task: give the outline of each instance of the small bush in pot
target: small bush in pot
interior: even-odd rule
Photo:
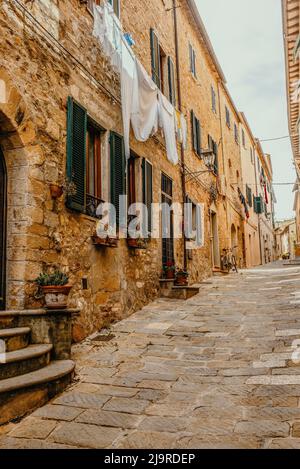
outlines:
[[[41,273],[35,282],[38,284],[45,297],[46,309],[66,309],[67,307],[68,296],[72,287],[72,286],[68,284],[69,278],[66,274],[59,270],[55,270],[54,272],[50,273]]]
[[[188,284],[188,279],[189,275],[188,272],[187,272],[182,269],[178,269],[176,272],[175,279],[175,284],[178,286],[187,286]]]
[[[170,261],[169,261],[163,266],[163,270],[165,278],[170,280],[175,278],[175,271],[176,269],[174,263]]]

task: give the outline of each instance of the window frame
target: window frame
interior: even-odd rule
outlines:
[[[190,71],[192,75],[196,80],[197,78],[196,59],[196,53],[194,48],[190,41],[189,43],[189,57]]]
[[[239,136],[238,127],[236,123],[234,123],[234,136],[236,144],[239,145],[240,141],[239,143]]]
[[[193,110],[191,110],[191,117],[192,143],[192,147],[194,151],[200,159],[202,159],[201,146],[202,141],[201,130],[201,125],[200,121],[196,116]]]
[[[103,197],[102,162],[102,140],[104,132],[104,129],[100,126],[87,114],[86,142],[86,150],[85,163],[86,167],[85,196],[85,210],[86,214],[90,216],[95,217],[91,212],[88,212],[88,198],[93,199],[103,203]],[[90,161],[89,157],[90,155],[89,151],[90,147],[90,128],[96,134],[96,138],[94,141],[94,159],[93,163],[94,181],[94,194],[91,194],[89,189],[90,177]]]
[[[148,209],[148,214],[147,212],[148,218],[147,223],[148,237],[152,236],[153,222],[152,206],[153,202],[153,164],[146,158],[142,158],[142,164],[141,162],[142,170],[142,199],[143,203]],[[147,178],[149,168],[151,168],[151,188],[148,188],[148,176]],[[150,200],[147,199],[150,191]],[[150,206],[150,211],[149,209]]]
[[[215,90],[212,84],[211,86],[211,92],[212,106],[212,110],[216,115],[217,113],[217,103],[216,99],[217,99]]]
[[[242,129],[242,144],[245,149],[246,147],[246,135],[244,129]]]
[[[121,7],[121,1],[119,0],[107,0],[113,7],[114,12],[116,16],[116,17],[120,19]],[[87,9],[92,16],[93,14],[93,8],[94,2],[95,4],[100,6],[101,4],[101,0],[86,0],[85,2],[87,6]],[[115,9],[115,2],[117,2],[117,12]],[[83,4],[84,0],[82,2]]]
[[[228,107],[227,106],[226,104],[225,107],[225,112],[226,120],[226,124],[229,129],[231,129],[231,120],[230,111]]]
[[[169,100],[172,105],[176,108],[177,102],[177,91],[176,80],[175,65],[173,60],[171,56],[168,56],[168,75],[169,95]]]

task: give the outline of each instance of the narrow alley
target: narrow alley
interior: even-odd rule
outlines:
[[[300,345],[300,267],[284,267],[281,262],[223,277],[215,277],[201,285],[200,294],[185,302],[176,300],[158,300],[127,319],[114,325],[105,337],[96,334],[72,350],[77,364],[76,382],[61,395],[20,422],[1,428],[0,448],[198,448],[300,448],[300,371],[297,350]]]

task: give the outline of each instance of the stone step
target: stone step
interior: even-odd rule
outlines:
[[[164,298],[183,300],[187,300],[191,298],[199,293],[200,289],[199,287],[187,286],[188,287],[179,286],[175,286],[171,288],[173,289],[162,289],[161,292],[161,297]]]
[[[35,345],[31,345],[25,348],[18,350],[0,354],[0,381],[6,379],[32,372],[48,365],[50,361],[50,353],[53,347],[52,344],[39,344]]]
[[[43,405],[57,394],[64,390],[72,380],[75,367],[75,363],[70,360],[52,361],[48,366],[39,370],[15,377],[0,381],[0,426],[14,419],[22,417],[28,413]]]
[[[213,276],[220,276],[229,275],[229,274],[228,270],[224,270],[220,268],[213,268],[212,273],[213,271]]]
[[[3,341],[5,345],[5,351],[10,352],[24,348],[28,346],[29,342],[30,335],[31,329],[28,327],[19,327],[21,328],[0,329],[0,341]],[[0,346],[0,350],[4,349]]]
[[[160,284],[160,289],[163,290],[170,290],[174,287],[175,283],[175,279],[161,279],[159,280]]]

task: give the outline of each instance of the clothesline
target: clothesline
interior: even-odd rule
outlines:
[[[106,55],[110,58],[112,66],[121,74],[121,81],[122,111],[125,154],[128,159],[130,154],[129,136],[131,123],[136,140],[143,142],[147,140],[161,129],[163,132],[166,144],[166,151],[168,159],[174,164],[178,164],[179,158],[178,153],[177,140],[185,146],[187,137],[187,126],[183,114],[179,113],[159,89],[137,58],[132,50],[125,37],[119,21],[114,14],[112,7],[105,1],[103,5],[94,5],[94,28],[93,33],[98,39]]]

